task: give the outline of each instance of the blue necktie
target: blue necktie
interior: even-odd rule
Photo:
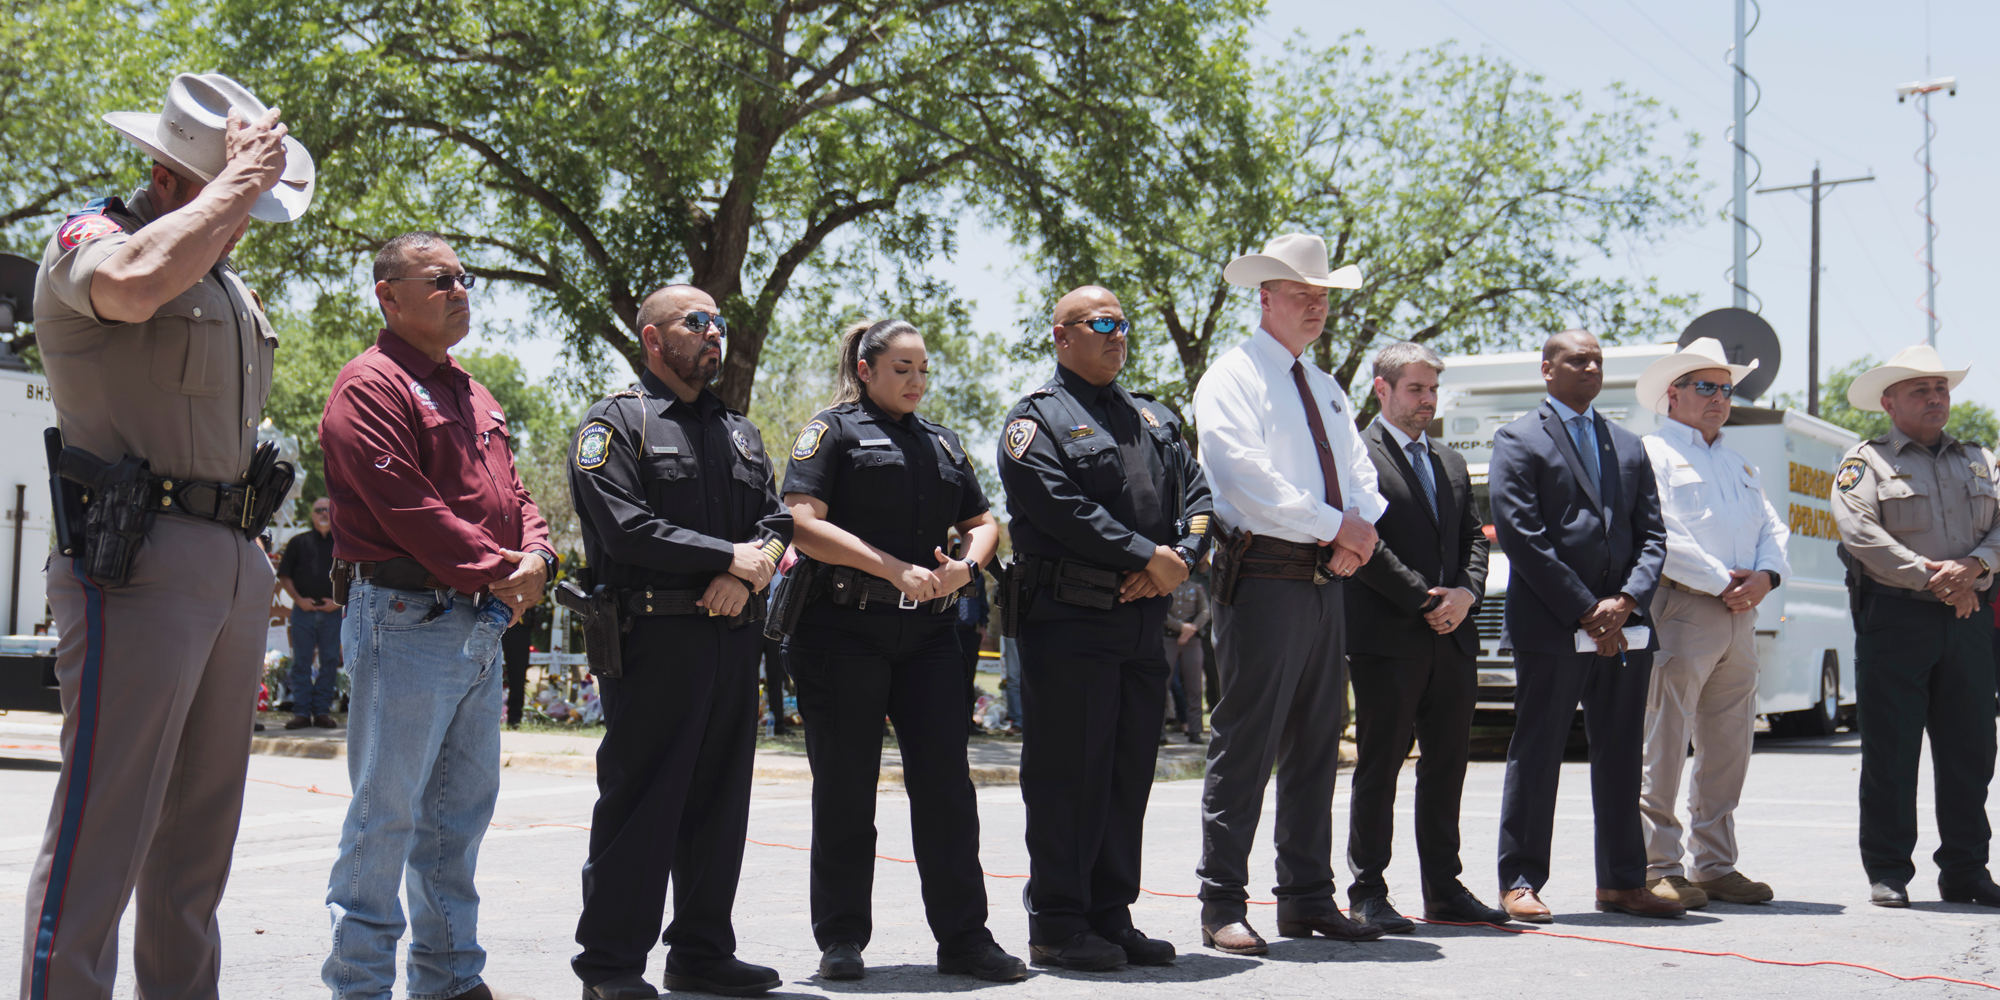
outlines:
[[[1437,514],[1436,488],[1432,476],[1427,453],[1420,441],[1412,441],[1407,447],[1411,463],[1422,486],[1425,497],[1435,518]]]
[[[1594,484],[1599,485],[1601,496],[1602,484],[1601,470],[1596,450],[1586,432],[1587,415],[1580,415],[1569,420],[1573,430],[1573,440],[1588,474]]]

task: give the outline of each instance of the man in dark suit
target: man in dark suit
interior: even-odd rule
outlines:
[[[1602,352],[1594,335],[1572,329],[1552,336],[1545,344],[1541,369],[1550,396],[1540,406],[1497,431],[1488,475],[1496,539],[1511,561],[1503,640],[1516,654],[1516,721],[1503,791],[1498,867],[1504,908],[1515,919],[1546,923],[1553,918],[1538,894],[1547,881],[1561,759],[1576,705],[1582,701],[1589,744],[1595,827],[1598,910],[1674,918],[1686,912],[1680,904],[1646,892],[1647,859],[1639,811],[1645,709],[1655,641],[1649,631],[1643,644],[1629,645],[1623,628],[1644,623],[1665,556],[1665,531],[1652,466],[1639,436],[1605,420],[1591,405],[1602,386]]]
[[[1370,624],[1349,633],[1348,650],[1359,754],[1353,778],[1348,862],[1355,879],[1349,890],[1351,913],[1392,933],[1411,933],[1416,925],[1391,905],[1384,875],[1390,861],[1397,780],[1415,738],[1423,747],[1417,770],[1415,825],[1425,918],[1466,923],[1505,923],[1509,916],[1481,902],[1461,884],[1459,813],[1476,691],[1477,630],[1466,624],[1484,593],[1489,548],[1473,498],[1465,459],[1428,438],[1444,362],[1433,350],[1415,343],[1394,343],[1379,351],[1372,365],[1380,415],[1362,434],[1388,509],[1376,525],[1380,542],[1345,594],[1347,620]]]

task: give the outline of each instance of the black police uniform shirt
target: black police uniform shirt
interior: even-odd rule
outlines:
[[[781,493],[802,493],[827,504],[827,520],[895,558],[929,569],[938,566],[934,550],[946,547],[950,528],[985,513],[990,506],[963,446],[955,432],[913,413],[897,419],[866,398],[822,411],[802,428],[794,443]]]
[[[725,407],[715,393],[705,390],[691,403],[684,402],[649,371],[637,386],[594,403],[580,426],[570,454],[569,480],[593,583],[619,588],[702,589],[732,564],[735,543],[758,543],[775,562],[791,539],[792,523],[774,488],[774,476],[759,432],[747,417]]]
[[[1000,478],[1005,489],[1015,551],[1047,558],[1070,558],[1123,571],[1144,569],[1158,545],[1183,546],[1199,554],[1213,508],[1205,475],[1182,439],[1179,421],[1170,410],[1147,395],[1130,393],[1114,381],[1100,388],[1060,365],[1054,378],[1018,403],[1004,426],[998,451]],[[1184,500],[1180,514],[1187,528],[1177,528],[1172,493],[1177,484]]]

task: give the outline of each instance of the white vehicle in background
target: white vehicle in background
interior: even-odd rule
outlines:
[[[4,615],[5,632],[0,634],[0,710],[61,711],[54,675],[54,644],[46,603],[44,567],[51,548],[51,498],[43,432],[57,423],[44,375],[0,366],[0,589],[0,615]]]
[[[1737,404],[1724,431],[1729,445],[1756,465],[1767,497],[1791,528],[1787,552],[1793,570],[1757,609],[1756,635],[1760,666],[1758,710],[1781,735],[1826,735],[1852,717],[1854,692],[1854,634],[1835,528],[1828,502],[1833,473],[1845,451],[1859,441],[1854,433],[1804,413]],[[1466,459],[1482,519],[1492,537],[1486,478],[1496,429],[1539,407],[1546,396],[1538,351],[1447,358],[1433,435]],[[1490,559],[1486,597],[1474,622],[1479,631],[1477,724],[1512,724],[1515,677],[1511,650],[1502,645],[1502,619],[1510,563],[1495,545]],[[1673,344],[1605,347],[1603,388],[1594,405],[1604,418],[1642,436],[1654,432],[1667,418],[1636,402],[1637,377],[1651,362],[1676,350]]]

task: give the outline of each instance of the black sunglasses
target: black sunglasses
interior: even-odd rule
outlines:
[[[1130,325],[1127,320],[1103,317],[1063,324],[1068,326],[1081,325],[1100,335],[1110,335],[1114,334],[1123,335],[1129,333]]]
[[[431,283],[436,291],[450,292],[455,284],[469,291],[473,289],[477,281],[476,275],[467,273],[460,274],[441,274],[433,276],[410,277],[387,279],[393,281],[423,281]]]
[[[1676,387],[1691,388],[1702,397],[1713,397],[1718,391],[1726,398],[1731,398],[1736,387],[1731,383],[1718,383],[1709,381],[1677,382]]]
[[[681,320],[688,329],[698,335],[702,335],[706,333],[710,325],[715,326],[719,337],[726,337],[728,330],[727,323],[721,315],[704,311],[693,311],[684,315]]]

